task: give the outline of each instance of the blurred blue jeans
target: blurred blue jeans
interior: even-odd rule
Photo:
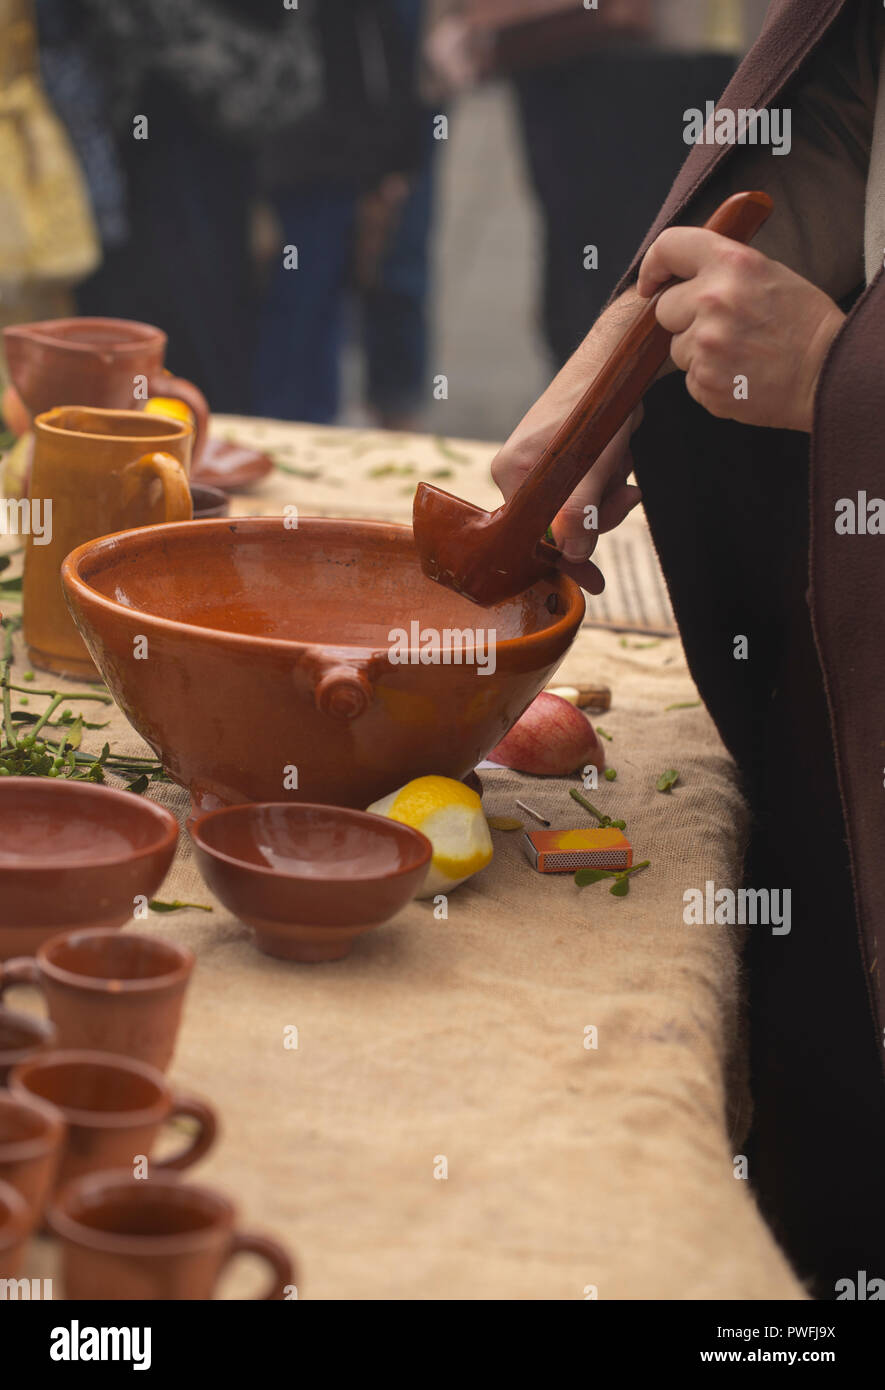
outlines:
[[[358,193],[350,187],[313,185],[274,195],[274,206],[282,226],[284,244],[298,247],[298,271],[279,267],[268,286],[259,321],[253,392],[256,415],[329,424],[337,418],[340,404],[340,359],[351,326],[350,278]],[[433,116],[427,113],[423,164],[411,177],[411,187],[372,289],[357,294],[356,330],[365,354],[367,404],[382,417],[409,416],[420,407],[426,378],[427,351],[428,242],[433,210]],[[397,0],[396,8],[416,57],[421,19],[421,0]]]

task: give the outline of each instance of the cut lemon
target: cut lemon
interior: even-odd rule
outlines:
[[[368,812],[383,815],[422,831],[432,843],[433,853],[427,878],[418,897],[425,898],[450,891],[487,865],[493,856],[492,840],[479,796],[461,782],[443,776],[427,776],[414,780],[368,807]]]
[[[185,402],[176,398],[166,397],[152,397],[147,400],[144,407],[144,413],[182,420],[193,425],[195,422],[193,413]]]

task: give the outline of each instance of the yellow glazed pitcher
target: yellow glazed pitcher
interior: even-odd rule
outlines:
[[[35,449],[26,523],[26,546],[23,591],[23,632],[32,666],[80,679],[98,679],[98,673],[67,609],[60,580],[60,565],[67,554],[82,543],[115,532],[153,523],[189,520],[193,514],[188,479],[193,431],[192,425],[134,411],[61,406],[37,416],[35,423]]]

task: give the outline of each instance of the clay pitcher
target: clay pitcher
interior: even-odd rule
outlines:
[[[207,430],[209,411],[205,397],[191,382],[164,372],[163,364],[168,337],[157,327],[129,320],[87,317],[40,321],[3,328],[3,338],[10,380],[32,417],[58,406],[77,405],[119,410],[136,408],[151,395],[179,399],[191,409],[195,419],[194,462],[199,456]]]
[[[60,564],[70,551],[91,538],[154,523],[191,520],[192,509],[188,478],[193,430],[190,424],[138,412],[62,407],[39,415],[35,421],[35,451],[29,503],[19,504],[28,507],[23,592],[23,630],[32,666],[80,679],[99,680],[98,673],[67,608],[60,580]]]

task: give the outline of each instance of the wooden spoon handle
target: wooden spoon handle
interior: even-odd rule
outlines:
[[[660,289],[646,304],[548,446],[529,476],[497,513],[513,540],[531,549],[575,489],[601,451],[630,416],[668,356],[672,336],[656,320],[656,305],[661,292],[678,282],[674,279]],[[735,194],[721,204],[704,227],[743,243],[750,241],[768,217],[773,205],[767,193],[755,191]]]

